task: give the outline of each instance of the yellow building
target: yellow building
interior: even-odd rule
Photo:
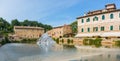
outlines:
[[[69,37],[72,32],[71,26],[69,25],[66,25],[62,26],[54,27],[52,30],[48,31],[48,33],[51,37],[58,38],[65,36],[65,35]]]
[[[120,9],[116,9],[116,5],[114,4],[107,4],[106,6],[105,4],[105,9],[93,11],[89,12],[83,16],[77,18],[78,24],[78,35],[77,33],[76,37],[92,37],[96,36],[107,37],[120,37]]]
[[[36,27],[24,26],[14,26],[15,37],[16,36],[22,38],[38,38],[44,33],[44,29],[40,27]]]

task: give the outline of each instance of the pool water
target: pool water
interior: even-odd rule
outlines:
[[[120,52],[119,54],[120,50],[119,49],[101,48],[91,48],[87,47],[81,48],[63,48],[57,49],[58,47],[51,49],[53,50],[45,51],[40,48],[39,47],[38,45],[26,44],[20,44],[10,43],[12,44],[7,44],[1,47],[0,48],[0,61],[120,61]],[[64,47],[63,45],[62,47]],[[83,47],[82,45],[81,47]]]

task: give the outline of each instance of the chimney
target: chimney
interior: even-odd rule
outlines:
[[[105,5],[105,7],[107,10],[112,9],[116,9],[116,5],[114,4],[109,4]]]

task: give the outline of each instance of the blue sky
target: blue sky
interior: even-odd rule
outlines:
[[[17,19],[21,21],[25,20],[26,19],[33,20],[54,26],[58,26],[71,23],[72,22],[76,20],[76,17],[84,15],[84,13],[87,13],[89,11],[101,9],[102,9],[106,8],[104,6],[107,4],[111,3],[115,3],[118,9],[119,8],[120,10],[120,0],[0,0],[0,17],[2,17],[8,21],[10,22],[13,19]]]

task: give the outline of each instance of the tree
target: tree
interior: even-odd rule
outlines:
[[[8,33],[13,32],[13,27],[16,26],[32,26],[37,27],[35,26],[40,27],[41,27],[45,29],[45,32],[52,29],[52,26],[51,25],[43,24],[39,22],[35,21],[25,20],[22,22],[20,22],[16,19],[12,20],[11,23],[11,24],[6,21],[5,19],[1,18],[0,19],[0,33]]]
[[[74,22],[70,24],[72,28],[73,33],[77,33],[77,21]]]
[[[16,19],[15,19],[11,21],[12,26],[20,26],[21,25],[19,21]]]
[[[1,18],[0,19],[0,31],[7,32],[8,32],[8,28],[10,25],[5,19]]]
[[[7,38],[9,37],[4,37],[6,38],[2,40],[1,44],[4,45],[4,44],[11,43],[11,41]]]
[[[45,29],[45,32],[52,29],[52,26],[48,25],[45,24],[43,28]]]
[[[23,20],[25,21],[20,23],[24,26],[30,26],[30,24],[29,20]]]

